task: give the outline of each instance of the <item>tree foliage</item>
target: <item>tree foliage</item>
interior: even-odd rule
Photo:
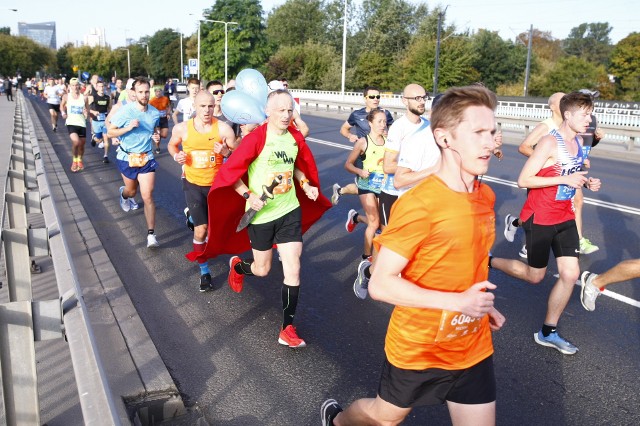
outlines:
[[[146,40],[149,48],[149,74],[153,76],[157,81],[162,81],[168,78],[174,77],[181,74],[180,63],[180,39],[181,35],[171,28],[165,28],[156,32]]]
[[[597,64],[606,64],[612,48],[609,35],[613,28],[606,22],[602,23],[583,23],[571,30],[569,35],[564,41],[564,49],[567,54],[575,56]]]
[[[611,63],[610,70],[615,76],[618,87],[618,92],[623,100],[634,101],[640,100],[640,32],[634,32],[619,42],[614,49],[611,56]]]
[[[271,11],[267,19],[266,34],[269,42],[278,47],[300,45],[310,41],[313,42],[322,42],[326,40],[325,29],[328,20],[328,16],[323,9],[323,4],[321,0],[287,0],[284,4]]]
[[[13,76],[19,71],[23,77],[36,75],[37,70],[46,73],[50,70],[56,68],[56,59],[53,51],[40,45],[26,37],[9,35],[0,33],[0,65],[0,75]]]
[[[208,19],[229,22],[237,22],[239,25],[228,25],[228,71],[229,79],[234,78],[242,69],[249,68],[262,69],[271,54],[265,34],[265,26],[262,20],[263,9],[259,0],[216,0],[215,4],[209,9],[205,10],[203,16]],[[211,22],[201,22],[201,78],[209,80],[216,79],[223,80],[225,72],[224,65],[225,25]]]
[[[549,73],[533,78],[530,85],[530,94],[534,96],[547,96],[552,93],[557,92],[570,92],[584,88],[600,91],[604,99],[611,99],[613,95],[613,85],[609,82],[607,73],[603,65],[596,65],[581,58],[574,56],[569,56],[560,59],[554,67]]]
[[[479,74],[480,80],[489,88],[495,91],[498,86],[502,84],[508,84],[517,81],[524,75],[526,67],[527,48],[502,39],[497,32],[493,32],[481,29],[472,39],[472,48],[475,53],[473,56],[472,65]]]

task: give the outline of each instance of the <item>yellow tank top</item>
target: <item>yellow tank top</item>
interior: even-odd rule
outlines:
[[[83,94],[79,94],[78,98],[74,98],[72,94],[67,94],[67,103],[66,107],[67,109],[67,118],[65,124],[68,125],[72,125],[82,127],[86,127],[86,118],[83,113],[85,106],[85,99]]]
[[[185,178],[192,184],[200,186],[211,186],[216,175],[220,167],[223,163],[224,157],[220,154],[215,154],[213,150],[214,143],[221,143],[217,119],[213,118],[210,132],[205,134],[199,133],[194,126],[194,118],[187,121],[187,140],[182,142],[182,147],[187,156],[185,167]]]

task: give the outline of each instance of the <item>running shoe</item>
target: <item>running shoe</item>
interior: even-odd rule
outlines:
[[[189,208],[187,207],[185,207],[184,212],[184,214],[186,218],[186,226],[192,231],[194,231],[194,224],[191,217],[189,213]]]
[[[322,426],[333,426],[333,421],[339,413],[343,411],[342,407],[339,405],[335,399],[328,399],[322,404],[320,413],[321,417]]]
[[[368,288],[369,278],[365,277],[365,272],[366,268],[370,266],[371,262],[370,258],[361,261],[358,267],[358,272],[356,280],[354,281],[353,288],[356,297],[362,300],[366,299],[368,294]]]
[[[106,164],[110,162],[109,158],[106,156],[104,156],[102,162]]]
[[[353,232],[358,223],[357,221],[354,221],[354,217],[358,214],[356,210],[352,209],[348,212],[348,217],[346,222],[345,225],[346,230],[350,233]]]
[[[514,240],[515,235],[517,231],[517,227],[513,225],[514,219],[515,219],[511,214],[507,214],[505,218],[505,224],[504,235],[507,241],[509,242],[513,242]]]
[[[160,154],[161,152],[160,148],[156,148],[154,151],[155,154]]]
[[[130,205],[130,210],[135,210],[139,209],[139,205],[132,196],[131,198],[128,198]]]
[[[591,243],[587,238],[584,237],[580,239],[580,253],[583,254],[590,254],[594,252],[599,250],[599,247]]]
[[[99,149],[103,149],[104,147],[104,142],[100,142],[98,145],[98,147]]]
[[[57,126],[53,126],[53,132],[57,132]]]
[[[119,201],[121,209],[125,212],[126,212],[130,211],[131,207],[131,205],[129,201],[129,199],[124,199],[123,196],[124,186],[119,187]]]
[[[148,234],[147,237],[147,248],[155,248],[159,247],[159,243],[158,242],[155,234]]]
[[[84,166],[82,161],[78,161],[77,164],[77,171],[82,171],[84,170]]]
[[[593,284],[593,280],[599,275],[586,271],[581,274],[581,295],[580,299],[583,306],[587,311],[595,311],[595,303],[597,298],[601,293],[600,289],[599,289]]]
[[[526,259],[528,258],[528,254],[527,251],[526,244],[524,244],[519,252],[519,256],[522,258]]]
[[[91,140],[91,146],[94,147],[96,146],[96,142],[95,135],[92,135]]]
[[[72,173],[73,171],[74,173],[78,171],[78,163],[75,161],[73,161],[70,169]]]
[[[205,273],[200,276],[200,284],[199,291],[202,292],[213,290],[212,282],[212,278],[210,274],[211,273]]]
[[[228,277],[228,282],[229,286],[234,292],[239,293],[243,290],[243,285],[244,275],[240,274],[235,271],[235,266],[242,261],[239,256],[232,256],[229,262],[230,269]]]
[[[544,337],[541,330],[534,334],[534,339],[538,344],[556,349],[557,350],[566,355],[571,355],[575,354],[578,350],[578,348],[560,336],[557,331],[550,333],[548,337]]]
[[[341,194],[339,192],[340,188],[341,188],[339,184],[337,183],[335,183],[332,188],[333,188],[333,192],[331,198],[331,202],[333,206],[337,205],[341,196]]]
[[[296,330],[292,325],[288,325],[285,329],[281,330],[278,341],[281,345],[286,345],[292,348],[306,347],[305,341],[298,336]]]

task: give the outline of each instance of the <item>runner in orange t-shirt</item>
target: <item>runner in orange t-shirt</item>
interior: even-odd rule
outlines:
[[[171,110],[170,99],[166,96],[164,96],[162,88],[156,86],[155,91],[155,97],[153,97],[149,100],[149,104],[155,107],[160,113],[159,128],[160,126],[160,139],[157,143],[155,149],[155,153],[158,154],[160,153],[160,146],[161,140],[168,137],[169,126],[168,123],[168,118],[171,117]]]
[[[447,403],[453,424],[494,425],[496,392],[491,331],[500,329],[506,319],[494,308],[494,295],[486,290],[496,289],[495,285],[487,281],[489,252],[495,237],[494,193],[488,186],[479,182],[477,177],[486,173],[494,147],[496,96],[484,87],[471,86],[447,90],[432,113],[431,124],[435,139],[442,152],[442,165],[438,171],[398,199],[392,208],[389,224],[374,242],[379,253],[369,285],[370,297],[395,305],[388,328],[385,345],[386,356],[376,399],[359,399],[343,411],[334,399],[326,400],[321,409],[322,425],[379,424],[399,424],[414,407]]]
[[[208,228],[208,193],[216,175],[224,160],[236,146],[234,133],[230,126],[214,118],[213,113],[216,99],[208,92],[200,91],[194,99],[196,116],[175,125],[168,146],[168,151],[175,161],[183,166],[185,177],[182,182],[189,214],[194,223],[193,247],[194,251],[200,252],[204,251]],[[200,272],[200,292],[212,290],[212,281],[207,261],[199,262]]]

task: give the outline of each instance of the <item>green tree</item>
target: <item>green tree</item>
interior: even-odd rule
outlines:
[[[524,74],[526,66],[527,47],[516,45],[512,42],[503,40],[496,32],[480,29],[472,38],[472,45],[473,49],[476,53],[471,64],[478,71],[481,81],[489,88],[495,91],[498,85],[512,83],[519,80]]]
[[[611,63],[609,71],[615,75],[618,91],[622,99],[629,101],[635,101],[640,100],[640,32],[635,32],[622,39],[615,47],[611,55]]]
[[[233,21],[239,25],[228,25],[228,71],[229,79],[234,78],[242,69],[249,68],[262,69],[271,53],[265,34],[265,26],[262,20],[263,9],[259,0],[217,0],[211,8],[204,11],[203,16],[208,19],[228,22]],[[224,63],[225,25],[217,23],[201,22],[201,78],[209,80],[215,79],[224,80]]]
[[[572,29],[568,37],[564,40],[563,45],[565,52],[596,64],[607,64],[609,55],[612,49],[611,42],[609,35],[613,28],[606,22],[602,23],[584,23]]]
[[[321,0],[287,0],[285,3],[271,11],[267,19],[266,34],[269,42],[279,47],[286,46],[301,45],[308,41],[317,42],[321,42],[325,40],[325,26],[328,18],[323,9],[323,4]]]
[[[532,96],[540,96],[545,97],[555,92],[570,92],[584,88],[600,90],[602,98],[609,99],[613,97],[614,89],[613,85],[609,82],[607,73],[603,65],[596,65],[586,60],[573,56],[568,56],[559,60],[549,73],[532,78],[529,91]]]
[[[472,41],[467,35],[452,36],[441,42],[438,84],[438,92],[442,92],[450,87],[470,84],[480,80],[480,75],[473,65],[473,61],[476,59]],[[404,82],[415,82],[423,85],[430,93],[433,87],[435,60],[435,52],[436,40],[428,36],[422,36],[415,38],[407,50],[407,53],[400,64]]]
[[[156,32],[146,40],[149,48],[149,74],[157,80],[155,81],[161,81],[167,78],[180,75],[180,39],[181,35],[171,28],[164,28]]]
[[[0,75],[5,75],[10,76],[15,75],[18,70],[20,70],[24,78],[35,76],[37,71],[41,71],[46,73],[55,68],[55,56],[53,51],[38,44],[26,37],[13,36],[4,34],[0,34],[0,57],[3,59],[0,62]]]
[[[337,86],[335,76],[328,76],[337,69],[340,77],[341,58],[332,46],[322,44],[309,41],[305,45],[287,46],[281,47],[270,59],[265,68],[265,76],[267,80],[287,78],[290,86],[313,90],[337,90],[341,84],[339,79]]]
[[[0,27],[0,34],[11,35],[11,32],[10,27]]]

